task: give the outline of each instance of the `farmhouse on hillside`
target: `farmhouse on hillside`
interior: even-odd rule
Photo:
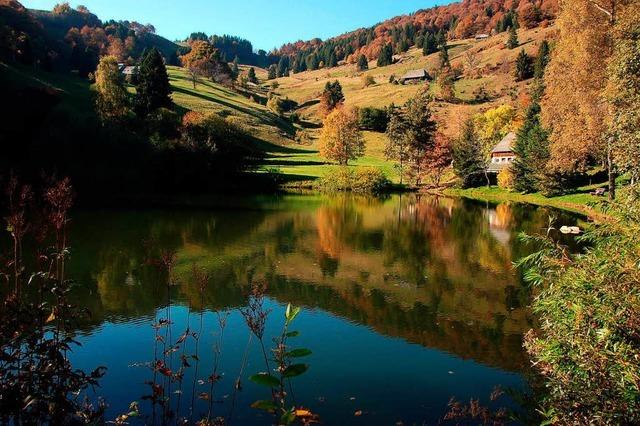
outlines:
[[[488,34],[478,34],[475,36],[475,40],[485,40],[489,38],[491,36]]]
[[[418,83],[424,81],[431,80],[431,76],[427,72],[427,71],[423,69],[413,70],[408,72],[399,79],[402,84],[413,83]]]
[[[498,173],[510,165],[515,160],[516,156],[513,150],[513,146],[517,137],[515,132],[510,132],[494,147],[491,153],[491,162],[488,168],[488,172],[493,173]]]

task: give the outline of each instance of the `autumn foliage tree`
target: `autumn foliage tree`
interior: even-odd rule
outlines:
[[[100,117],[103,122],[110,122],[119,121],[126,117],[129,112],[128,95],[123,83],[117,59],[112,56],[106,56],[101,59],[95,75],[97,96],[96,99],[96,108]]]
[[[359,126],[359,117],[357,109],[342,107],[338,107],[325,118],[320,136],[319,143],[320,155],[324,158],[336,162],[341,165],[347,165],[349,161],[354,160],[364,155],[365,144]]]
[[[438,131],[435,136],[435,142],[431,148],[425,154],[424,162],[426,175],[428,176],[436,187],[439,187],[443,176],[445,172],[451,165],[453,160],[451,142],[445,135]]]
[[[626,172],[631,175],[632,183],[638,183],[640,179],[640,4],[636,1],[623,10],[616,25],[614,47],[608,71],[610,77],[606,93],[611,106],[612,113],[611,124],[611,132],[614,137],[613,155],[615,163],[621,172]]]
[[[609,78],[605,64],[611,58],[614,42],[614,32],[617,16],[629,4],[634,3],[630,0],[611,0],[602,5],[590,0],[564,0],[557,22],[559,39],[555,47],[545,76],[546,92],[542,102],[542,114],[543,124],[551,130],[550,167],[557,172],[566,173],[583,172],[595,160],[605,161],[609,170],[610,182],[610,197],[615,196],[615,179],[611,146],[611,140],[607,137],[610,118],[610,109],[608,103],[604,101],[605,93]]]
[[[223,61],[219,50],[213,47],[213,45],[207,41],[199,40],[191,42],[191,50],[186,54],[180,57],[182,64],[189,72],[195,89],[199,77],[208,78],[218,83],[229,85],[233,80],[233,72],[227,63]]]

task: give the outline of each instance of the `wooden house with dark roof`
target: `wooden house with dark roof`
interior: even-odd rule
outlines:
[[[513,149],[517,136],[515,132],[510,132],[494,147],[491,153],[491,160],[488,169],[489,173],[498,173],[510,165],[515,160],[516,156]]]
[[[399,79],[402,84],[413,83],[418,83],[424,81],[431,80],[431,77],[426,70],[422,69],[415,70],[409,71]]]

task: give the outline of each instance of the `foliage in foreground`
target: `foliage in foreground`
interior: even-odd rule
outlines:
[[[525,279],[540,289],[532,307],[540,317],[541,331],[528,334],[525,345],[533,358],[534,365],[546,380],[548,413],[555,424],[632,424],[640,422],[640,248],[636,238],[640,230],[640,191],[636,187],[623,197],[619,203],[610,207],[617,218],[582,237],[591,247],[585,253],[573,256],[562,245],[552,242],[548,236],[525,236],[524,239],[542,246],[540,251],[520,261],[519,266],[527,268]]]

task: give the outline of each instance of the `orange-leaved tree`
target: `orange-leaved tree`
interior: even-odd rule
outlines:
[[[354,160],[364,155],[365,144],[359,126],[359,117],[358,110],[354,108],[338,107],[329,114],[324,120],[319,142],[320,155],[329,160],[334,161],[341,165],[347,165],[350,160]]]
[[[608,134],[608,128],[610,117],[610,107],[605,97],[605,89],[608,83],[607,63],[612,55],[614,42],[614,30],[619,12],[634,1],[630,0],[606,0],[599,2],[592,0],[563,0],[557,22],[560,36],[544,79],[547,87],[542,104],[542,113],[543,123],[551,129],[551,156],[549,165],[552,170],[563,173],[583,172],[593,161],[607,159],[610,179],[610,198],[615,196],[615,184],[611,146],[612,142]]]

